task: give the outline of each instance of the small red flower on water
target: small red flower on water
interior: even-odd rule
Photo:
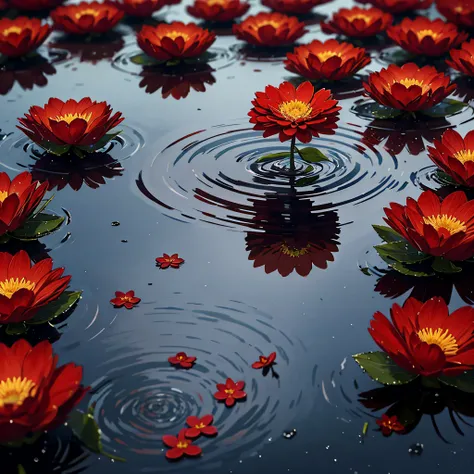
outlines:
[[[215,436],[218,432],[216,426],[211,426],[213,422],[213,416],[209,414],[199,418],[195,416],[191,416],[186,419],[186,424],[191,427],[185,430],[185,436],[188,438],[197,438],[202,434],[208,436]]]
[[[198,446],[193,445],[191,440],[186,437],[186,427],[179,432],[177,437],[169,435],[164,435],[162,438],[163,443],[170,448],[166,453],[166,457],[171,460],[175,460],[180,458],[184,456],[190,456],[192,457],[201,455],[202,449]]]
[[[377,425],[380,426],[381,431],[384,436],[388,436],[392,434],[392,432],[400,432],[405,429],[403,425],[399,422],[396,415],[390,417],[384,413],[381,418],[382,419],[376,420]]]
[[[470,28],[474,28],[474,2],[471,0],[437,0],[436,5],[439,12],[446,17],[448,21],[463,27]]]
[[[460,49],[452,49],[450,52],[451,59],[447,59],[446,62],[449,66],[456,70],[469,76],[474,76],[474,39],[466,42],[461,45]]]
[[[368,3],[385,11],[389,12],[393,14],[398,14],[415,10],[421,9],[425,9],[430,7],[434,0],[369,0],[360,3]]]
[[[249,113],[250,123],[254,124],[254,130],[263,130],[263,138],[278,134],[281,142],[295,138],[304,143],[309,143],[313,136],[317,137],[321,134],[334,134],[337,124],[340,107],[337,100],[332,99],[331,91],[324,89],[315,90],[313,85],[308,81],[301,84],[297,88],[289,82],[285,82],[276,87],[269,85],[265,88],[265,92],[256,92],[256,98],[252,101],[253,107]]]
[[[287,14],[308,14],[315,7],[329,2],[333,0],[262,0],[262,4],[268,7],[277,12]]]
[[[124,306],[128,309],[131,309],[142,300],[135,296],[135,291],[131,290],[126,293],[120,291],[116,291],[115,294],[116,297],[110,300],[110,303],[116,307],[120,307]]]
[[[185,352],[180,352],[173,356],[168,358],[169,363],[173,365],[178,365],[183,368],[191,368],[195,362],[197,358],[188,356]]]
[[[234,382],[231,378],[228,378],[225,384],[216,384],[218,391],[214,394],[214,398],[220,401],[225,401],[226,407],[232,407],[236,402],[236,400],[240,400],[246,398],[247,394],[243,390],[245,386],[245,382],[243,381]]]
[[[18,17],[14,19],[4,18],[0,19],[0,54],[9,57],[19,57],[27,54],[37,49],[47,38],[51,31],[50,25],[44,24],[43,26],[41,20],[34,18]]]
[[[276,352],[272,352],[268,357],[263,356],[259,356],[259,361],[255,362],[252,364],[252,368],[256,369],[260,369],[265,367],[269,367],[273,365],[275,361],[276,357]]]
[[[128,15],[145,18],[151,16],[155,12],[161,9],[165,4],[163,0],[118,0],[116,3],[117,7],[122,10]]]
[[[168,254],[164,253],[162,257],[160,257],[156,258],[156,261],[158,265],[159,265],[161,269],[165,269],[169,267],[174,268],[179,268],[181,264],[185,263],[184,262],[184,259],[180,258],[179,257],[177,253],[174,254],[170,256]]]
[[[194,4],[187,7],[188,13],[197,18],[213,22],[229,22],[245,14],[250,9],[250,4],[240,0],[195,0]]]

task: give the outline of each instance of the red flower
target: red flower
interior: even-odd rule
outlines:
[[[351,37],[369,37],[374,36],[386,30],[392,24],[393,18],[390,14],[384,12],[376,8],[365,9],[358,7],[354,7],[350,9],[342,8],[333,15],[332,19],[327,22],[321,22],[322,31],[328,34],[336,33]]]
[[[189,14],[197,18],[213,22],[229,22],[245,14],[250,9],[250,4],[244,1],[238,0],[195,0],[194,4],[186,8]]]
[[[263,356],[259,356],[259,361],[255,362],[252,364],[252,368],[256,369],[260,369],[265,367],[269,367],[273,365],[274,365],[276,357],[276,352],[272,352],[268,357]]]
[[[450,315],[446,304],[443,299],[438,297],[430,299],[425,304],[413,298],[407,299],[402,308],[397,304],[393,305],[391,311],[392,323],[380,312],[375,313],[370,325],[369,331],[377,345],[400,367],[407,371],[423,376],[457,376],[468,370],[474,369],[474,308],[466,306],[455,311]]]
[[[180,352],[173,356],[168,358],[169,363],[173,365],[178,365],[183,368],[187,369],[193,367],[194,364],[197,358],[188,356],[185,352]]]
[[[145,25],[137,35],[137,42],[139,47],[148,55],[161,61],[165,61],[177,59],[191,58],[201,56],[215,42],[216,34],[200,27],[193,23],[185,24],[181,22],[173,22],[170,24],[160,24],[156,26]]]
[[[18,17],[14,19],[4,18],[0,18],[0,54],[9,57],[18,57],[23,56],[37,49],[47,38],[51,31],[50,26],[46,24],[42,25],[41,20],[34,18],[30,19],[26,17]]]
[[[308,79],[315,80],[323,79],[330,80],[340,80],[353,75],[358,71],[371,62],[370,57],[367,56],[365,49],[352,46],[351,44],[330,39],[324,42],[317,40],[312,41],[310,44],[296,47],[293,53],[288,53],[285,63],[286,69],[302,76]]]
[[[174,254],[170,256],[164,252],[163,257],[160,257],[156,258],[156,261],[158,265],[159,265],[161,269],[165,269],[169,267],[176,268],[178,268],[184,263],[184,259],[180,258],[179,258],[178,254]]]
[[[21,10],[36,11],[54,8],[62,3],[66,0],[8,0],[11,7]]]
[[[179,432],[178,437],[167,435],[162,436],[163,443],[170,448],[166,453],[166,457],[171,460],[175,460],[180,458],[185,455],[186,456],[190,456],[192,457],[201,455],[202,449],[198,446],[193,445],[191,440],[187,438],[185,434],[187,430],[183,429]]]
[[[257,46],[277,47],[292,44],[298,39],[306,33],[305,24],[301,22],[295,17],[291,17],[278,13],[258,13],[260,14],[248,17],[239,24],[233,25],[233,32],[237,38]]]
[[[447,59],[446,62],[449,66],[456,70],[469,76],[474,76],[474,38],[468,42],[463,43],[459,49],[454,49],[450,50],[451,59]]]
[[[115,27],[124,16],[124,12],[110,2],[102,3],[95,1],[91,2],[83,2],[59,7],[50,13],[56,28],[71,34],[105,33]]]
[[[52,269],[52,259],[48,258],[32,265],[28,253],[22,250],[14,255],[7,253],[0,253],[0,324],[6,324],[23,322],[32,319],[39,309],[54,301],[64,292],[70,281],[71,276],[62,276],[65,268]]]
[[[424,191],[416,201],[410,197],[406,200],[406,207],[392,202],[389,208],[384,208],[386,215],[385,222],[393,229],[405,238],[412,246],[420,251],[433,256],[440,256],[452,261],[462,261],[474,256],[474,201],[468,201],[464,192],[458,191],[447,196],[443,201],[432,191]]]
[[[432,4],[434,0],[368,0],[368,3],[385,11],[395,14],[403,13],[415,10],[429,8]]]
[[[214,394],[214,398],[220,401],[225,401],[226,407],[232,407],[236,402],[236,400],[240,400],[246,398],[247,394],[243,390],[245,386],[245,382],[241,381],[235,382],[230,378],[228,378],[225,384],[216,384],[218,391]]]
[[[81,401],[88,389],[83,387],[81,383],[83,372],[82,368],[72,363],[57,367],[58,358],[53,353],[52,346],[49,341],[43,341],[33,347],[26,341],[21,339],[9,347],[0,343],[0,359],[4,362],[0,370],[0,443],[20,441],[32,433],[38,433],[54,429],[64,424],[73,408]]]
[[[141,301],[141,298],[135,297],[135,293],[132,289],[126,293],[119,291],[115,291],[115,298],[111,299],[110,302],[113,305],[118,308],[124,306],[128,309],[131,309]]]
[[[470,28],[474,28],[474,3],[470,0],[438,0],[436,4],[438,11],[447,18],[448,21],[463,27]]]
[[[117,0],[116,4],[118,8],[125,12],[127,15],[146,18],[152,16],[153,13],[161,9],[166,3],[162,0]]]
[[[277,88],[269,85],[265,88],[265,92],[257,92],[255,98],[252,102],[253,107],[249,113],[250,123],[254,124],[254,130],[263,130],[263,136],[267,137],[278,134],[281,142],[289,140],[295,136],[300,142],[309,143],[313,136],[317,137],[321,134],[334,134],[337,124],[340,107],[337,100],[332,99],[331,91],[322,88],[315,92],[314,86],[309,82],[304,82],[296,88],[289,82],[284,82]]]
[[[469,187],[474,187],[474,131],[469,132],[464,138],[457,132],[453,130],[448,130],[443,135],[440,141],[435,139],[434,143],[434,147],[428,147],[429,156],[436,165],[443,171],[455,180],[459,184]]]
[[[467,33],[463,33],[459,32],[455,25],[447,23],[439,19],[432,21],[424,17],[417,17],[416,19],[404,18],[400,24],[391,26],[387,31],[388,36],[401,47],[405,50],[413,54],[431,56],[439,56],[443,55],[466,40],[468,36]]]
[[[36,209],[44,197],[47,190],[48,184],[46,183],[41,184],[37,181],[32,181],[32,175],[28,172],[24,172],[18,175],[11,181],[6,172],[0,172],[0,236],[17,229],[23,225]]]
[[[213,416],[209,414],[199,418],[195,416],[189,416],[186,420],[186,424],[191,427],[185,431],[185,436],[188,438],[197,438],[202,434],[208,436],[215,436],[218,432],[216,426],[211,426],[213,422]]]
[[[381,431],[384,436],[388,436],[394,432],[402,432],[405,428],[398,420],[396,415],[390,417],[384,413],[381,418],[382,419],[376,420],[377,425],[380,426]]]
[[[374,100],[385,106],[406,111],[413,112],[430,108],[442,101],[455,90],[456,86],[450,83],[450,77],[440,73],[434,68],[430,66],[426,66],[419,68],[415,63],[407,63],[400,67],[393,64],[389,65],[387,69],[383,69],[379,72],[373,72],[369,77],[368,82],[363,84],[366,91]]]
[[[287,14],[305,14],[309,13],[315,7],[329,2],[333,0],[262,0],[262,4],[277,12]]]
[[[111,118],[112,108],[105,102],[96,102],[87,97],[77,102],[71,98],[65,102],[52,97],[44,107],[34,106],[29,109],[29,113],[18,120],[23,127],[18,127],[33,141],[41,146],[45,142],[52,143],[62,146],[66,145],[86,147],[94,145],[102,139],[112,129],[122,122],[123,118],[120,112],[115,113]]]

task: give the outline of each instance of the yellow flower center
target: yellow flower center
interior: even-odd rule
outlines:
[[[177,448],[182,449],[186,449],[188,447],[189,443],[185,442],[183,442],[179,441],[177,444]]]
[[[425,328],[417,332],[417,334],[421,341],[439,346],[445,355],[450,356],[455,355],[458,351],[458,347],[456,339],[449,333],[448,329],[444,330],[441,328],[434,330],[431,328]]]
[[[226,389],[225,392],[227,394],[233,394],[234,392],[234,390],[232,389]]]
[[[91,15],[95,17],[96,17],[99,15],[99,11],[94,9],[88,8],[90,9],[85,9],[80,11],[75,14],[75,18],[79,20],[82,16]]]
[[[2,408],[6,405],[11,405],[20,406],[24,401],[27,398],[36,394],[36,384],[32,381],[26,378],[14,377],[0,381],[0,407]]]
[[[12,26],[8,28],[4,30],[3,30],[2,34],[3,36],[7,36],[11,34],[19,34],[22,32],[22,28],[18,26]]]
[[[79,118],[84,120],[88,123],[92,116],[92,113],[76,113],[72,114],[70,113],[65,115],[57,116],[51,119],[58,122],[63,121],[69,124],[74,120]]]
[[[326,61],[330,58],[335,56],[339,57],[343,56],[341,55],[343,54],[332,51],[325,51],[316,54],[318,58],[321,62],[325,62]]]
[[[366,23],[369,23],[371,19],[371,17],[365,14],[360,13],[352,16],[346,18],[350,22],[352,22],[356,20],[362,20]]]
[[[457,13],[463,13],[464,11],[464,10],[463,6],[458,6],[454,8],[454,11]]]
[[[454,154],[454,157],[464,164],[465,162],[474,161],[474,151],[472,150],[463,150]]]
[[[267,361],[268,360],[264,357],[260,357],[260,362],[262,363],[266,363]]]
[[[282,243],[280,248],[280,252],[291,257],[297,258],[308,253],[310,248],[309,244],[302,248],[291,247],[286,244],[287,243]]]
[[[9,194],[8,191],[0,191],[0,203],[1,203],[7,198]]]
[[[284,102],[279,105],[279,110],[283,117],[290,121],[295,121],[306,118],[311,115],[312,111],[312,107],[307,103],[303,102],[299,100],[292,100]]]
[[[421,30],[417,32],[416,33],[417,36],[419,41],[421,41],[424,37],[429,36],[430,36],[434,39],[436,39],[439,35],[439,34],[430,29],[425,29],[427,30]]]
[[[209,6],[220,5],[225,5],[227,0],[208,0],[208,4]]]
[[[401,80],[398,82],[407,88],[408,88],[414,85],[416,85],[420,87],[423,87],[423,82],[416,79],[410,78],[406,78]]]
[[[0,282],[0,295],[6,296],[7,298],[11,298],[13,294],[21,289],[33,290],[35,287],[35,283],[29,281],[24,278],[18,279],[20,278],[11,278]]]
[[[272,20],[265,20],[261,22],[256,24],[256,27],[259,28],[269,25],[276,29],[278,29],[281,25],[282,24],[280,21]]]
[[[179,37],[182,37],[185,41],[189,39],[189,35],[183,32],[177,31],[176,30],[167,33],[163,35],[163,37],[167,37],[173,40],[174,40]]]
[[[444,229],[448,231],[452,235],[458,232],[466,231],[467,227],[466,227],[465,223],[452,216],[448,216],[446,213],[442,215],[423,217],[424,223],[430,225],[435,228],[436,232],[440,229]]]
[[[201,429],[205,427],[207,426],[202,423],[199,424],[194,426],[196,427],[194,428]]]

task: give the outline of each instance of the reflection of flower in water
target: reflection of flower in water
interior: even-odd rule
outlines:
[[[120,163],[113,159],[110,155],[102,153],[96,153],[92,156],[81,159],[74,157],[59,157],[46,153],[31,166],[31,172],[35,180],[37,180],[41,182],[47,180],[49,184],[49,190],[56,188],[60,190],[69,185],[73,190],[78,191],[84,184],[93,189],[97,189],[101,185],[105,184],[106,180],[121,176],[124,169]]]
[[[144,67],[140,75],[142,79],[139,85],[144,88],[146,93],[152,94],[161,89],[162,98],[167,98],[170,96],[177,100],[187,97],[191,90],[198,92],[206,92],[206,85],[212,85],[217,81],[211,73],[215,70],[207,64],[200,64],[198,65],[184,65],[179,68],[168,71],[154,67]]]
[[[0,95],[6,95],[13,88],[16,82],[24,90],[32,90],[34,86],[45,87],[48,82],[47,76],[51,76],[57,73],[53,65],[41,56],[36,56],[28,61],[16,60],[18,61],[8,61],[0,70]]]
[[[468,103],[474,100],[474,77],[461,76],[455,79],[454,82],[456,85],[456,89],[453,94],[453,95],[459,98],[462,102]]]
[[[428,415],[438,436],[446,442],[437,425],[435,417],[447,409],[452,423],[458,434],[463,435],[457,420],[468,426],[472,426],[463,420],[462,416],[474,418],[474,394],[466,393],[454,388],[444,385],[437,388],[425,388],[420,382],[416,381],[408,384],[397,386],[389,386],[375,389],[359,394],[359,403],[373,412],[388,408],[384,414],[390,417],[395,417],[404,427],[403,431],[396,432],[399,434],[407,434],[414,430],[424,415]]]
[[[339,243],[337,239],[340,231],[337,212],[332,211],[320,214],[312,214],[312,201],[299,199],[294,194],[269,196],[265,201],[253,201],[255,216],[253,220],[256,228],[264,232],[253,231],[247,233],[246,242],[249,253],[249,260],[254,260],[254,268],[263,266],[267,275],[277,270],[284,278],[294,271],[303,276],[307,276],[314,266],[323,269],[327,268],[329,262],[334,260],[333,253],[337,252]]]

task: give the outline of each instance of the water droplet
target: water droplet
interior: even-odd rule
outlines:
[[[297,433],[296,429],[293,429],[289,431],[284,431],[283,433],[283,437],[286,439],[292,439]]]
[[[112,221],[111,225],[114,226],[119,226],[120,224],[120,222],[118,221]]]
[[[409,447],[408,452],[412,455],[418,455],[418,456],[422,454],[424,448],[423,444],[419,443],[414,443],[416,444],[413,444]]]

